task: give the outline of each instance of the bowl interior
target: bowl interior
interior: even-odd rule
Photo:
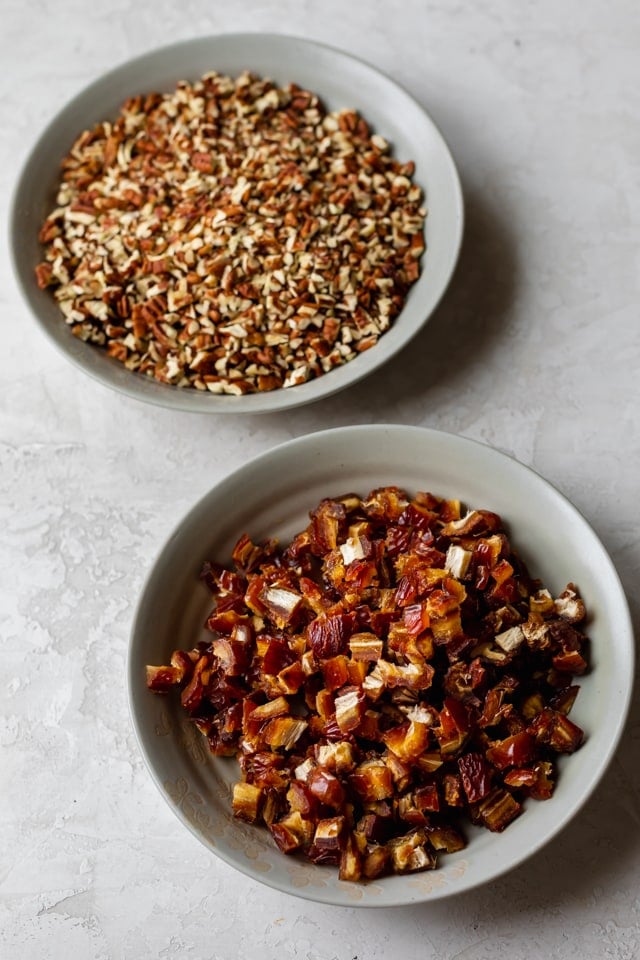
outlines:
[[[469,889],[510,869],[549,840],[573,815],[598,783],[618,740],[628,708],[633,671],[633,639],[626,600],[613,565],[592,529],[565,498],[530,470],[490,448],[459,437],[414,427],[368,426],[326,431],[295,440],[262,455],[220,483],[193,508],[166,544],[149,577],[139,605],[132,634],[129,669],[131,709],[141,748],[156,784],[178,815],[204,844],[238,869],[276,888],[324,902],[378,906],[429,900]],[[340,882],[332,870],[285,857],[275,849],[267,832],[235,821],[230,812],[230,787],[239,772],[235,761],[210,757],[172,699],[152,695],[145,689],[144,664],[165,662],[175,647],[188,648],[207,635],[202,626],[211,605],[210,595],[197,579],[204,559],[228,561],[233,545],[244,530],[255,540],[276,535],[284,541],[308,523],[307,513],[323,497],[353,491],[363,494],[382,484],[397,484],[411,491],[426,490],[499,512],[508,523],[513,544],[534,573],[556,594],[571,580],[579,586],[588,608],[593,670],[579,682],[582,688],[571,715],[586,731],[587,741],[575,755],[561,760],[558,786],[550,801],[528,803],[525,813],[499,837],[480,830],[469,830],[470,844],[464,851],[442,858],[442,866],[432,873],[386,878],[366,885]]]
[[[458,257],[463,225],[463,206],[459,181],[452,157],[439,131],[420,105],[399,86],[371,66],[335,49],[305,40],[280,35],[238,34],[195,39],[157,50],[122,65],[88,86],[55,117],[34,147],[24,167],[15,191],[10,230],[14,264],[18,281],[35,318],[52,341],[71,361],[105,384],[133,397],[157,404],[201,412],[264,412],[296,406],[327,396],[364,377],[400,350],[432,313],[448,285]],[[218,396],[169,386],[132,373],[98,349],[76,339],[65,324],[50,292],[37,289],[33,272],[43,253],[36,237],[44,219],[54,206],[60,163],[78,134],[101,120],[114,118],[125,99],[135,93],[157,91],[170,92],[181,78],[195,80],[210,70],[236,75],[246,68],[282,84],[293,82],[317,92],[329,109],[356,108],[392,143],[395,156],[405,161],[413,159],[416,165],[415,179],[425,191],[428,214],[425,229],[427,247],[422,272],[395,324],[372,349],[327,374],[296,387],[240,397]]]

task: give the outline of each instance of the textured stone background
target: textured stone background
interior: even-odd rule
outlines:
[[[148,958],[371,960],[391,955],[459,960],[547,960],[600,957],[629,960],[640,955],[640,766],[638,762],[640,710],[635,703],[621,747],[602,785],[558,841],[516,871],[476,892],[426,907],[361,912],[307,904],[248,881],[204,850],[166,807],[142,764],[128,719],[124,673],[130,621],[140,587],[159,547],[186,509],[229,470],[276,443],[323,426],[382,421],[430,425],[489,442],[532,466],[572,499],[598,532],[619,568],[638,627],[640,563],[639,469],[640,137],[640,12],[633,0],[540,0],[516,5],[507,0],[410,0],[394,5],[377,0],[240,0],[229,4],[192,0],[102,0],[3,0],[0,46],[0,177],[2,222],[19,166],[43,124],[80,88],[116,63],[174,39],[234,30],[280,31],[334,43],[374,63],[409,88],[430,111],[452,147],[464,182],[468,224],[461,262],[450,293],[427,328],[377,379],[317,405],[277,416],[221,419],[151,408],[113,394],[76,371],[48,344],[29,317],[12,280],[3,230],[0,266],[2,393],[0,397],[0,610],[2,669],[0,676],[0,958]]]

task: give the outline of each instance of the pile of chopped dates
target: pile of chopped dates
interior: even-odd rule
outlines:
[[[180,82],[172,93],[130,97],[114,122],[106,121],[80,134],[64,161],[55,208],[48,215],[39,234],[45,257],[35,270],[39,287],[51,289],[74,336],[101,347],[128,368],[172,385],[234,396],[295,386],[329,371],[372,347],[398,316],[409,289],[419,276],[426,214],[421,188],[413,182],[414,164],[395,159],[385,138],[370,131],[365,119],[352,110],[327,112],[316,95],[292,84],[284,88],[247,72],[234,79],[210,72],[195,83]]]
[[[576,625],[585,619],[585,606],[572,583],[556,599],[537,581],[533,581],[511,547],[499,516],[483,509],[463,511],[460,502],[420,492],[413,498],[397,487],[383,487],[363,498],[352,494],[322,501],[310,514],[310,524],[285,547],[272,540],[257,546],[244,534],[233,551],[234,570],[207,562],[201,575],[217,601],[207,623],[214,637],[190,651],[175,651],[168,666],[148,666],[147,687],[161,693],[178,688],[184,709],[217,755],[238,757],[242,777],[232,791],[235,816],[267,826],[281,851],[302,853],[312,862],[338,865],[340,879],[354,881],[435,868],[438,854],[464,848],[464,819],[499,833],[522,812],[524,799],[547,800],[555,786],[557,756],[577,750],[584,732],[567,717],[579,689],[571,679],[587,670],[585,635]]]

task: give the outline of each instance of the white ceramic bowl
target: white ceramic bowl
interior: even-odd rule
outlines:
[[[286,443],[249,462],[211,490],[178,525],[154,565],[142,593],[132,631],[129,666],[129,691],[132,716],[142,753],[160,791],[182,821],[210,850],[244,873],[282,891],[326,903],[365,906],[387,906],[429,901],[474,888],[515,866],[554,837],[588,798],[606,769],[620,737],[631,697],[634,652],[632,628],[625,596],[611,560],[590,526],[563,496],[531,470],[491,448],[459,436],[414,427],[373,424],[319,432]],[[231,785],[238,775],[237,761],[212,757],[174,699],[151,694],[145,686],[145,664],[166,662],[174,648],[188,648],[208,635],[202,626],[212,604],[209,592],[197,579],[204,559],[226,562],[240,533],[259,539],[275,535],[284,541],[308,523],[308,512],[323,497],[353,491],[363,494],[382,484],[397,484],[411,491],[426,490],[498,512],[509,525],[512,542],[533,573],[557,593],[571,580],[579,586],[588,608],[593,670],[579,682],[582,687],[571,716],[586,732],[586,742],[573,756],[561,758],[559,782],[551,800],[527,802],[524,814],[499,835],[470,828],[468,848],[443,858],[438,870],[415,875],[389,877],[366,884],[341,882],[335,871],[280,854],[267,831],[235,820],[231,813]]]
[[[373,67],[338,50],[309,41],[286,36],[259,34],[237,34],[195,39],[160,49],[126,63],[91,84],[56,116],[39,139],[26,162],[15,192],[10,228],[14,264],[18,281],[34,316],[45,333],[69,359],[100,382],[140,400],[184,410],[218,413],[252,413],[278,410],[305,404],[337,392],[373,372],[405,346],[431,316],[447,287],[457,262],[463,228],[463,200],[454,161],[441,135],[421,106],[404,90]],[[428,214],[425,229],[427,250],[422,259],[422,272],[393,326],[374,347],[329,373],[296,387],[238,397],[212,395],[163,384],[129,371],[102,351],[73,337],[49,291],[37,288],[33,270],[43,257],[37,235],[44,218],[54,206],[60,164],[78,133],[104,119],[114,118],[126,97],[142,92],[173,90],[180,78],[194,80],[211,70],[234,75],[248,68],[283,85],[293,81],[319,94],[328,109],[352,107],[360,111],[375,129],[391,142],[396,158],[416,163],[415,179],[425,191]]]

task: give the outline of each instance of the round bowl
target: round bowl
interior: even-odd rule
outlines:
[[[158,556],[143,589],[132,628],[128,679],[131,712],[141,751],[159,790],[183,823],[215,854],[249,876],[282,891],[325,903],[367,907],[401,905],[438,899],[476,887],[514,867],[552,839],[567,824],[594,790],[616,748],[630,703],[634,654],[633,635],[626,598],[612,562],[589,524],[565,498],[530,469],[487,446],[458,436],[410,426],[372,425],[321,431],[283,444],[249,462],[214,487],[179,524]],[[560,759],[558,784],[552,798],[544,802],[526,801],[524,813],[500,835],[470,827],[468,848],[445,857],[436,871],[357,883],[339,881],[337,871],[280,854],[267,831],[234,819],[231,812],[231,786],[239,773],[236,761],[212,756],[174,698],[154,695],[146,689],[145,665],[166,663],[175,648],[189,649],[199,640],[212,636],[202,628],[212,605],[211,595],[198,579],[204,560],[229,561],[233,545],[244,531],[254,540],[276,536],[285,541],[308,524],[308,513],[323,497],[355,492],[365,495],[376,486],[391,484],[429,492],[499,513],[508,525],[512,544],[528,566],[556,596],[570,580],[578,585],[587,607],[593,669],[579,681],[582,688],[570,717],[586,731],[585,743],[577,753]]]
[[[370,65],[330,47],[294,37],[263,34],[237,34],[194,39],[151,52],[126,63],[98,79],[71,101],[50,123],[28,157],[16,187],[10,223],[10,241],[17,278],[27,302],[40,327],[66,357],[101,383],[140,400],[182,410],[219,413],[269,412],[298,406],[326,397],[372,373],[404,347],[430,317],[445,292],[456,265],[463,231],[463,201],[458,175],[448,147],[432,120],[415,100],[397,84]],[[61,161],[80,132],[105,119],[114,119],[127,96],[152,91],[171,92],[180,79],[195,80],[211,70],[234,76],[246,68],[284,85],[292,81],[317,93],[329,109],[355,108],[391,143],[395,157],[416,162],[415,181],[423,187],[428,208],[425,231],[427,249],[422,259],[422,271],[393,325],[372,348],[334,370],[298,386],[238,397],[214,395],[164,384],[131,372],[100,349],[74,338],[50,292],[38,288],[33,270],[43,257],[37,234],[47,214],[54,208]]]

